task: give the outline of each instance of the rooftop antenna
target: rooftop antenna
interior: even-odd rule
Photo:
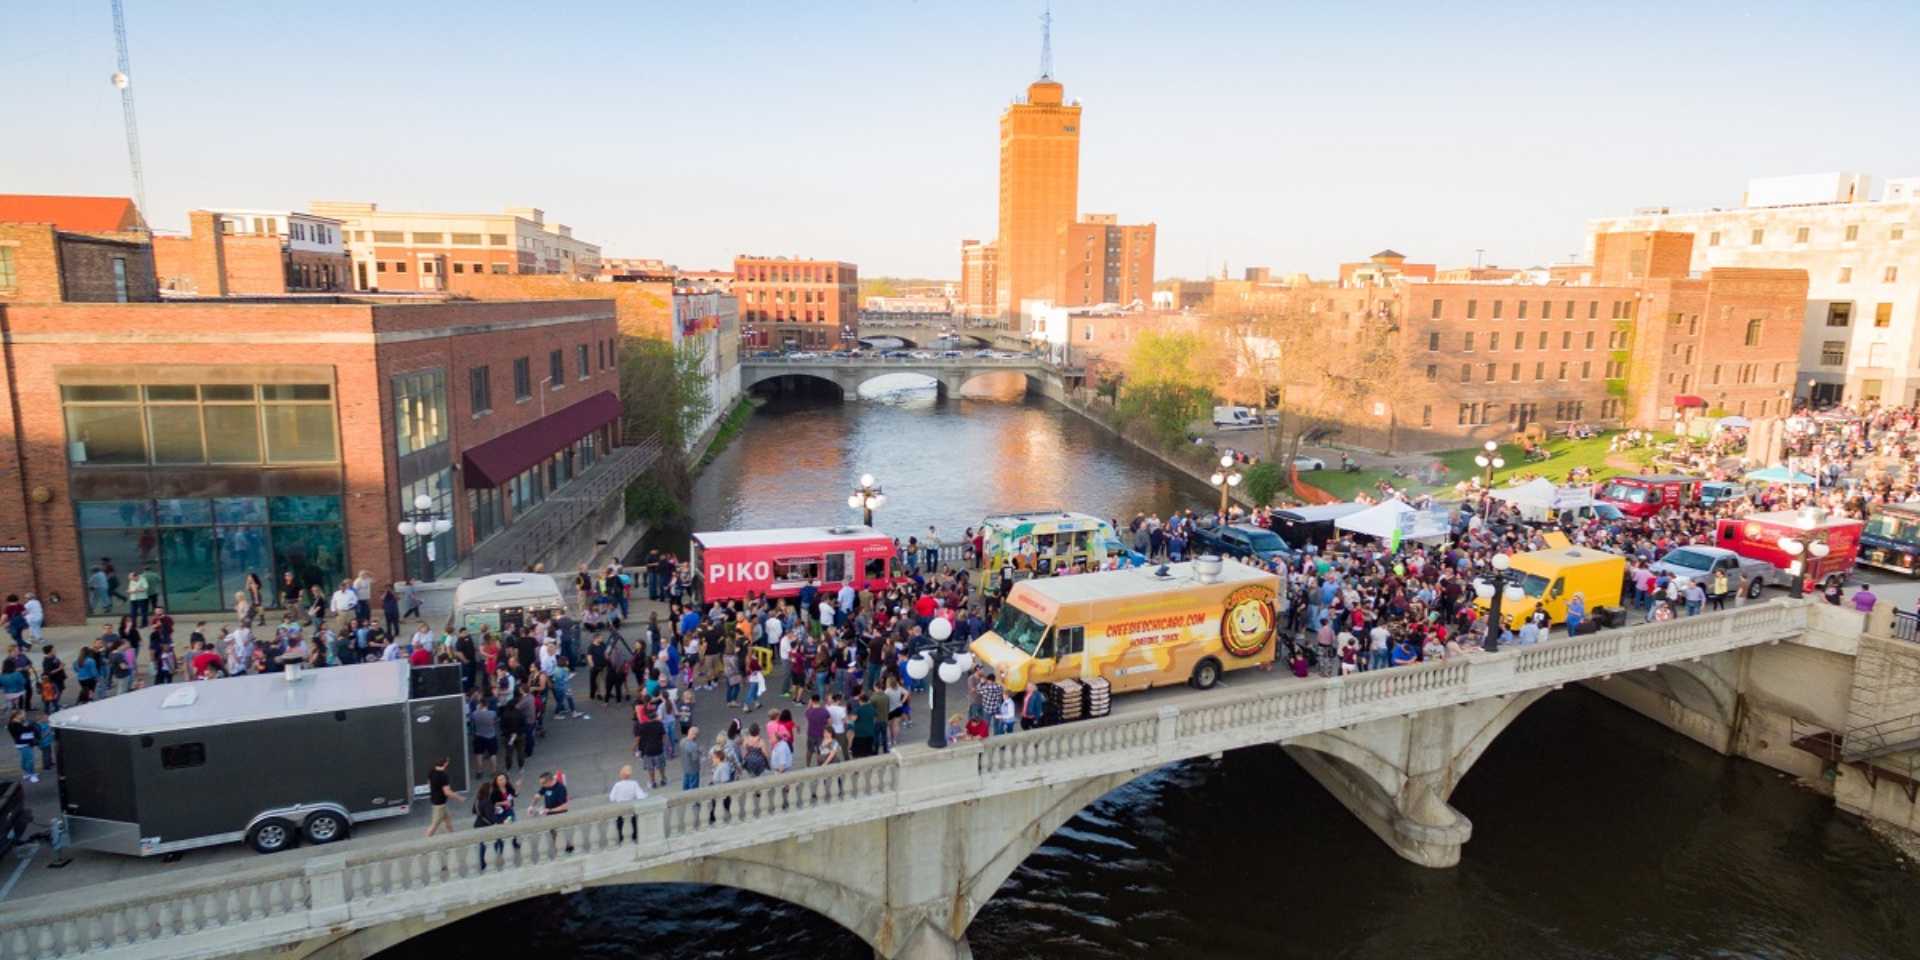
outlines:
[[[1046,4],[1046,12],[1041,13],[1041,80],[1048,81],[1054,78],[1054,4],[1049,0]],[[119,0],[112,0],[116,11],[119,6]]]
[[[122,0],[111,0],[117,56],[117,69],[110,81],[121,93],[125,134],[137,208],[143,221],[147,213],[141,157],[130,72],[130,63]]]

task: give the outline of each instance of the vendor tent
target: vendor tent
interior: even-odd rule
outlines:
[[[1414,540],[1436,541],[1445,539],[1450,532],[1446,514],[1418,511],[1401,500],[1393,499],[1362,511],[1338,518],[1334,522],[1339,529],[1384,540],[1391,540],[1397,530],[1402,541]]]
[[[1491,496],[1520,508],[1535,507],[1545,509],[1555,507],[1560,489],[1548,479],[1537,478],[1517,486],[1493,491]]]
[[[1815,477],[1783,466],[1773,466],[1749,472],[1742,479],[1751,482],[1797,485],[1812,485],[1816,483]]]

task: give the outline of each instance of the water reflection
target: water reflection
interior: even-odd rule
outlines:
[[[930,525],[953,538],[988,514],[1025,509],[1060,508],[1125,519],[1136,512],[1168,513],[1177,508],[1205,507],[1210,491],[1050,401],[1028,397],[1009,402],[950,399],[934,404],[833,403],[810,397],[781,396],[766,404],[699,477],[692,502],[698,529],[760,528],[844,522],[853,516],[844,502],[860,473],[871,472],[884,486],[889,498],[875,525],[898,536],[923,536]]]

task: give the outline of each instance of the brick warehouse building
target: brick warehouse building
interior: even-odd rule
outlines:
[[[101,303],[0,299],[7,376],[0,414],[12,441],[0,446],[0,471],[10,487],[0,498],[0,580],[8,591],[35,590],[47,601],[49,623],[76,623],[86,611],[86,568],[108,557],[121,577],[144,565],[158,573],[165,602],[182,613],[225,609],[250,572],[271,583],[287,572],[324,590],[363,569],[381,583],[405,575],[462,575],[584,558],[623,526],[621,493],[650,457],[649,447],[620,447],[616,321],[609,301],[470,302],[333,298]],[[420,493],[453,525],[430,545],[396,529]]]
[[[738,300],[743,345],[750,347],[819,350],[848,349],[858,338],[858,266],[848,262],[740,255],[735,259],[732,291]]]

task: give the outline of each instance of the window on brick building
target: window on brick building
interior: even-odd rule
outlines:
[[[496,275],[504,275],[510,272],[509,265],[504,263],[495,263],[491,265],[491,272]]]
[[[1485,381],[1490,382],[1494,381],[1496,376],[1496,364],[1489,362],[1484,365],[1484,377]]]
[[[1751,244],[1757,246],[1763,244],[1765,231],[1762,229],[1755,229],[1751,231]]]
[[[1596,334],[1594,331],[1588,331],[1585,335],[1584,348],[1590,351],[1595,348]]]
[[[1535,363],[1534,378],[1537,381],[1544,380],[1545,364],[1543,360]]]
[[[453,274],[462,274],[465,272],[464,267],[464,263],[460,262],[453,262],[451,265]]]
[[[494,246],[504,246],[508,245],[508,240],[506,234],[491,233],[487,235],[488,244]]]
[[[1562,338],[1562,343],[1561,350],[1570,350],[1572,341],[1572,331],[1563,331]]]
[[[1564,319],[1569,320],[1575,319],[1575,302],[1571,300],[1565,301]]]
[[[1884,269],[1883,276],[1883,282],[1888,283],[1897,283],[1898,271],[1898,266],[1888,266]]]
[[[1528,301],[1524,300],[1517,301],[1517,308],[1516,319],[1527,319],[1528,315]]]
[[[1440,319],[1442,315],[1442,300],[1435,297],[1432,301],[1430,313],[1430,318],[1435,319]]]
[[[373,243],[388,243],[397,244],[405,242],[405,233],[400,231],[386,231],[374,230],[373,235]]]
[[[407,265],[405,261],[396,261],[393,265],[394,271],[398,273],[407,273]]]
[[[1469,299],[1466,305],[1466,317],[1473,320],[1477,315],[1477,300]]]
[[[14,288],[17,283],[17,278],[13,248],[0,245],[0,291]]]
[[[1569,362],[1565,361],[1561,361],[1558,366],[1558,374],[1557,379],[1565,382],[1568,378]]]
[[[1580,369],[1580,380],[1587,380],[1591,378],[1591,361],[1582,361]]]
[[[1597,313],[1598,301],[1588,301],[1587,319],[1597,319]],[[1568,318],[1571,319],[1571,313]]]
[[[1475,336],[1474,332],[1468,332],[1464,334],[1463,347],[1463,352],[1473,352]]]
[[[1471,364],[1462,364],[1460,370],[1460,382],[1465,383],[1471,382],[1472,370]]]
[[[1859,228],[1860,227],[1856,224],[1846,226],[1844,237],[1845,241],[1850,242],[1857,241]]]
[[[1502,319],[1503,305],[1504,301],[1498,300],[1493,300],[1491,306],[1491,319]]]
[[[1719,231],[1710,232],[1708,246],[1719,246],[1721,235]]]
[[[1489,334],[1488,343],[1488,348],[1489,352],[1495,352],[1499,350],[1500,340],[1500,336],[1499,332],[1493,332]]]
[[[1546,320],[1552,319],[1552,302],[1544,299],[1541,303],[1541,319]]]
[[[552,387],[557,389],[563,386],[565,374],[563,354],[561,350],[555,349],[550,352],[549,361],[549,381]]]
[[[1839,267],[1837,282],[1843,284],[1851,282],[1852,274],[1852,267]]]
[[[1810,234],[1810,228],[1802,226],[1798,228],[1796,232],[1795,242],[1799,244],[1804,244],[1808,242]]]
[[[115,301],[121,303],[128,303],[128,277],[125,257],[113,257],[112,262],[113,279],[115,294]]]
[[[589,354],[587,345],[579,344],[576,350],[576,363],[578,370],[578,378],[582,380],[588,379],[592,373],[589,364]]]
[[[516,401],[523,401],[531,398],[533,393],[530,369],[530,357],[521,357],[514,360],[513,371],[513,379],[514,393]]]
[[[1537,349],[1543,350],[1547,349],[1549,334],[1547,330],[1543,330],[1538,333],[1537,342]]]
[[[1516,362],[1511,365],[1510,374],[1510,380],[1516,382],[1520,380],[1521,376],[1521,371],[1522,365]]]
[[[1892,241],[1899,241],[1904,239],[1904,225],[1900,224],[1896,224],[1891,227],[1889,233],[1889,239]]]
[[[376,261],[376,273],[383,273],[387,272],[388,266],[386,261]]]
[[[1846,327],[1850,325],[1850,320],[1852,304],[1848,302],[1837,302],[1829,304],[1826,321],[1827,327]]]
[[[1428,351],[1438,351],[1440,347],[1440,332],[1430,332],[1428,339]]]
[[[473,415],[480,415],[491,411],[490,367],[486,366],[471,367],[469,372],[470,386],[470,408]]]
[[[476,246],[481,245],[481,235],[477,233],[452,233],[450,236],[451,243],[458,245]]]
[[[1893,304],[1889,302],[1876,303],[1873,327],[1886,328],[1890,327]]]
[[[1763,326],[1763,319],[1755,318],[1749,320],[1746,328],[1745,339],[1745,345],[1750,347],[1760,345]]]
[[[1429,428],[1432,424],[1432,406],[1430,404],[1422,406],[1421,425]]]
[[[1426,379],[1431,382],[1437,381],[1438,368],[1437,364],[1428,364],[1426,367]]]

